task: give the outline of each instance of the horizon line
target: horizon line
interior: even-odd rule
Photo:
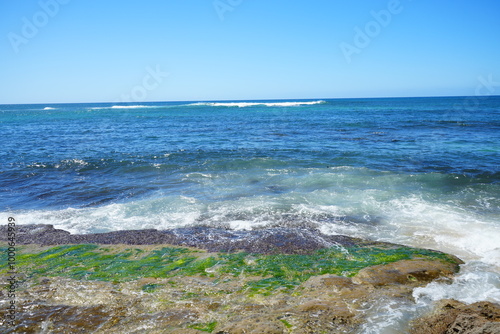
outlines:
[[[51,104],[55,105],[70,104],[110,104],[125,105],[145,103],[165,103],[188,102],[246,102],[275,101],[285,101],[292,100],[290,101],[319,100],[336,100],[359,99],[394,99],[417,98],[444,98],[461,97],[465,98],[474,97],[500,97],[500,95],[430,95],[428,96],[399,96],[353,97],[332,97],[324,98],[326,97],[316,98],[294,98],[282,99],[278,98],[268,99],[232,99],[210,100],[166,100],[162,101],[158,100],[150,101],[137,101],[131,102],[111,101],[89,102],[47,102],[25,103],[0,103],[0,106],[5,105],[42,105]]]

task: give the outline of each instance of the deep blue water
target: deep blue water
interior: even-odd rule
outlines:
[[[218,175],[264,171],[268,169],[289,170],[291,176],[296,169],[308,169],[312,172],[334,167],[366,168],[372,171],[411,174],[439,173],[443,175],[457,175],[458,179],[448,179],[451,188],[470,183],[495,184],[500,180],[500,97],[478,98],[479,105],[471,105],[465,97],[452,98],[342,99],[295,106],[283,106],[275,101],[265,101],[271,105],[235,106],[185,103],[141,103],[145,107],[122,108],[108,104],[0,105],[0,129],[3,137],[0,158],[2,163],[0,169],[1,205],[3,210],[51,209],[78,208],[130,201],[146,197],[181,193],[193,197],[207,196],[216,201],[221,189],[200,195],[196,181],[185,179],[189,173],[213,173]]]

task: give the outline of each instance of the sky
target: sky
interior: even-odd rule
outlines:
[[[0,104],[37,103],[183,101],[328,98],[473,95],[479,93],[500,96],[500,0],[471,1],[457,0],[314,0],[145,0],[141,1],[97,0],[0,0]]]

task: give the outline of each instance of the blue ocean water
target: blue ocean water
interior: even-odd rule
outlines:
[[[466,260],[463,275],[478,274],[478,280],[468,278],[471,294],[500,301],[500,96],[482,97],[345,99],[265,101],[176,102],[19,105],[0,105],[0,128],[2,139],[0,174],[0,217],[15,216],[20,223],[47,223],[77,233],[102,232],[123,229],[155,228],[160,229],[200,224],[238,229],[262,228],[271,226],[312,227],[321,229],[324,233],[343,234],[436,249],[452,253]],[[457,289],[442,286],[418,293],[421,300],[435,296],[438,288],[444,298]]]

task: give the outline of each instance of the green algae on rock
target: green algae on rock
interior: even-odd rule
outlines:
[[[328,274],[352,277],[364,268],[404,260],[414,259],[443,261],[455,266],[459,263],[456,258],[440,252],[406,247],[386,248],[368,246],[364,247],[331,248],[319,250],[307,255],[295,254],[276,255],[250,254],[242,252],[236,253],[209,253],[199,250],[180,247],[141,247],[128,248],[123,246],[73,245],[61,245],[41,251],[31,251],[20,246],[17,258],[17,270],[29,277],[66,277],[79,280],[96,280],[122,282],[146,277],[157,278],[165,278],[177,276],[192,276],[197,275],[213,277],[262,277],[260,279],[249,282],[247,286],[254,292],[268,292],[279,287],[290,290],[313,276]],[[4,264],[0,269],[2,275],[7,269]]]

